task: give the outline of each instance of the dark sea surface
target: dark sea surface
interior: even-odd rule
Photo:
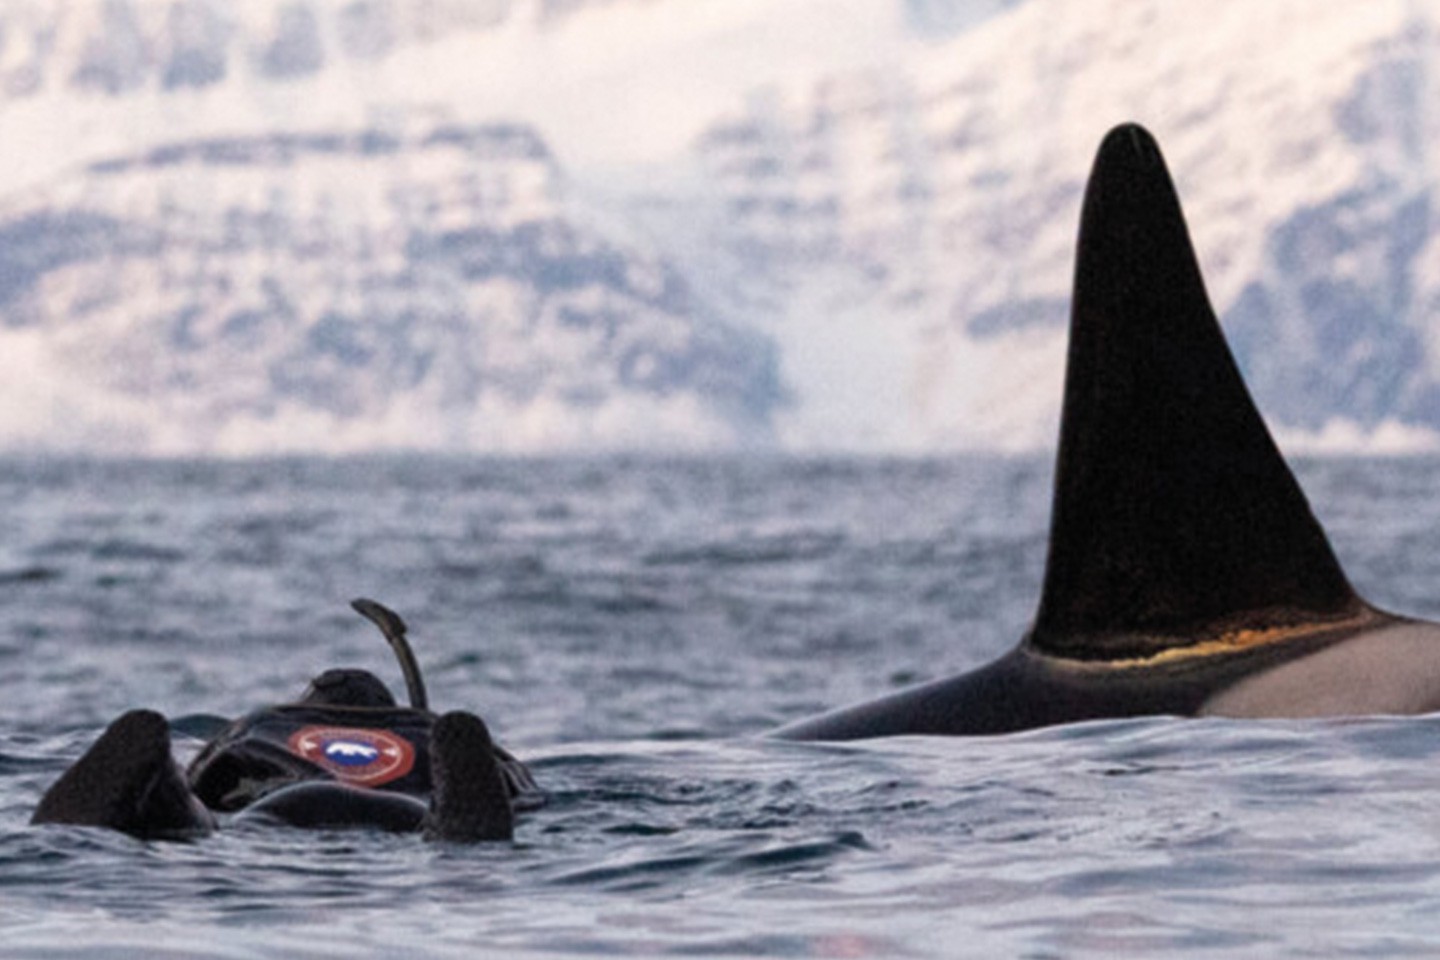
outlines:
[[[1050,460],[495,460],[391,458],[335,461],[209,462],[0,461],[0,955],[48,957],[399,957],[700,955],[745,957],[1430,956],[1440,953],[1440,717],[1281,723],[1155,719],[1091,723],[993,739],[911,738],[836,746],[770,742],[758,736],[781,722],[979,665],[1016,642],[1031,615],[1044,562]],[[370,832],[311,833],[249,824],[191,843],[143,842],[93,829],[26,826],[41,791],[124,709],[148,705],[171,716],[232,715],[298,695],[309,677],[332,665],[364,666],[403,687],[379,634],[347,608],[354,596],[372,596],[404,613],[437,709],[473,708],[533,767],[551,802],[521,821],[515,843],[456,847]],[[1357,586],[1380,606],[1440,620],[1440,460],[1323,460],[1300,464],[1299,476]],[[179,737],[182,758],[199,742]]]

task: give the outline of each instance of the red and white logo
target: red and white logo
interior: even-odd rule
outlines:
[[[415,758],[414,746],[405,739],[383,730],[358,728],[307,726],[290,735],[287,745],[291,752],[315,764],[338,779],[351,784],[370,787],[379,786],[403,777],[412,770]]]

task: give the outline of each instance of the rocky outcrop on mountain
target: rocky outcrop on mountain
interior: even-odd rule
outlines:
[[[207,88],[230,80],[267,82],[315,75],[331,67],[351,67],[379,61],[402,49],[466,33],[491,31],[519,18],[543,28],[587,9],[604,6],[620,0],[244,0],[70,0],[60,5],[47,0],[8,0],[0,9],[0,100],[65,89],[81,94],[116,96],[154,87],[175,91]]]
[[[855,285],[846,298],[911,346],[907,364],[913,406],[895,416],[914,425],[921,446],[972,436],[983,413],[1016,405],[1039,413],[1024,375],[1040,362],[1052,380],[1041,388],[1057,400],[1075,225],[1091,151],[1108,124],[1135,118],[1154,128],[1172,164],[1216,303],[1261,404],[1283,430],[1317,432],[1338,421],[1369,431],[1392,421],[1440,429],[1440,262],[1432,207],[1440,129],[1432,120],[1439,9],[1421,5],[1270,4],[1262,12],[1239,3],[1197,7],[1032,0],[1015,11],[922,49],[904,72],[875,71],[825,79],[747,101],[743,110],[716,121],[697,143],[697,155],[723,209],[711,246],[727,252],[737,274],[754,274],[779,293],[778,324],[791,310],[786,300],[816,276],[829,285],[840,272]],[[987,364],[966,361],[989,353],[1012,356],[1017,380],[985,383]],[[1018,423],[1024,446],[1042,439]]]
[[[704,447],[760,432],[780,392],[766,342],[708,317],[673,270],[653,255],[625,246],[570,216],[562,176],[545,144],[526,127],[436,127],[406,136],[373,130],[184,142],[93,165],[73,179],[0,210],[0,317],[9,332],[43,334],[57,365],[104,395],[151,404],[156,425],[130,424],[157,449],[342,449],[371,445],[436,449],[542,449],[570,443],[642,446],[654,440]],[[316,425],[286,441],[295,423]]]

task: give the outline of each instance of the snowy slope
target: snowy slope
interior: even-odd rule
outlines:
[[[884,364],[901,378],[871,392],[889,407],[868,416],[898,425],[886,438],[901,447],[1031,446],[1049,441],[1058,399],[1073,241],[1084,177],[1098,137],[1113,121],[1136,118],[1157,132],[1175,173],[1216,303],[1264,409],[1288,431],[1336,440],[1374,435],[1404,445],[1424,437],[1396,424],[1440,427],[1435,285],[1440,275],[1428,204],[1434,182],[1431,65],[1438,55],[1432,9],[1404,3],[1107,3],[1100,0],[1034,0],[953,40],[919,49],[904,71],[833,77],[751,102],[711,127],[697,148],[729,214],[719,224],[737,275],[763,270],[789,298],[776,313],[791,377],[829,382],[827,350],[841,338],[890,344]],[[809,279],[832,290],[837,266],[870,295],[846,291],[825,309],[826,346],[804,351],[820,337]],[[835,423],[806,416],[804,404],[791,427],[801,442],[834,433]]]
[[[613,243],[568,215],[560,176],[544,143],[523,126],[439,126],[404,136],[378,131],[191,141],[97,164],[49,189],[18,198],[0,212],[0,344],[15,365],[0,391],[14,444],[170,452],[349,451],[372,448],[528,451],[575,447],[728,447],[766,431],[765,415],[778,396],[770,350],[761,339],[710,319],[676,274],[653,256]]]
[[[1135,118],[1156,131],[1174,170],[1217,305],[1265,413],[1294,446],[1405,449],[1429,443],[1440,426],[1440,250],[1430,199],[1439,174],[1432,74],[1440,49],[1440,0],[1218,0],[1204,5],[1122,0],[374,0],[8,0],[0,12],[0,294],[0,446],[231,452],[407,447],[516,450],[762,446],[887,451],[1043,447],[1054,441],[1073,241],[1083,181],[1095,146],[1110,124]]]

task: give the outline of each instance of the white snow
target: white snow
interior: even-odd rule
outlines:
[[[727,321],[774,340],[790,402],[742,430],[697,391],[638,395],[592,361],[591,342],[536,313],[531,291],[497,282],[450,290],[476,324],[472,355],[452,355],[418,388],[371,388],[360,417],[283,400],[257,414],[267,382],[259,353],[216,359],[203,369],[226,382],[160,383],[158,358],[124,353],[138,316],[183,306],[195,283],[229,284],[225,309],[265,308],[265,277],[286,271],[302,316],[363,312],[365,275],[406,265],[393,243],[318,264],[280,264],[262,254],[218,265],[173,256],[53,273],[41,283],[53,326],[0,332],[0,445],[238,454],[275,450],[709,448],[774,442],[787,449],[907,452],[1042,448],[1053,444],[1063,369],[1065,314],[1081,190],[1095,145],[1113,123],[1138,119],[1157,135],[1173,169],[1215,304],[1237,342],[1258,343],[1246,364],[1258,393],[1284,402],[1296,383],[1335,374],[1314,415],[1281,402],[1277,432],[1288,449],[1404,453],[1433,449],[1440,416],[1394,405],[1440,384],[1440,232],[1429,231],[1418,252],[1391,249],[1402,208],[1440,184],[1432,66],[1440,55],[1440,0],[1211,0],[1028,0],[1000,13],[995,3],[949,40],[916,35],[896,0],[614,0],[546,19],[537,3],[399,2],[389,52],[369,59],[343,53],[337,25],[346,0],[315,0],[327,62],[321,72],[279,80],[264,76],[256,56],[287,4],[276,0],[217,5],[240,31],[227,47],[228,79],[210,88],[163,90],[154,64],[134,88],[115,96],[72,86],[73,63],[102,28],[106,0],[71,0],[38,93],[0,98],[0,221],[43,209],[95,208],[148,221],[159,208],[189,211],[166,222],[195,236],[219,234],[224,209],[265,210],[339,250],[353,237],[394,236],[411,216],[448,230],[481,220],[500,228],[557,217],[623,249],[632,287],[659,294],[669,266],[681,271],[694,297],[689,318],[642,312],[635,321],[656,344],[677,345],[694,325]],[[555,164],[484,161],[445,151],[412,152],[393,164],[342,157],[300,163],[283,183],[271,169],[140,173],[101,184],[86,166],[173,143],[274,133],[385,131],[409,141],[440,125],[513,121],[540,133]],[[1393,325],[1356,313],[1358,346],[1340,351],[1313,309],[1317,276],[1393,308]],[[1344,376],[1380,377],[1367,365],[1397,336],[1413,337],[1414,369],[1394,369],[1397,390],[1350,390]],[[535,379],[536,389],[456,405],[473,365]],[[168,1],[133,0],[154,57],[164,54]],[[21,29],[0,44],[0,80],[17,75],[34,53]],[[564,303],[588,310],[638,310],[582,288]],[[1330,209],[1342,239],[1303,233],[1305,215]],[[1264,318],[1241,298],[1260,288],[1281,308]],[[49,4],[12,0],[32,25],[52,16]],[[113,299],[78,326],[66,318],[99,296]],[[719,129],[757,129],[756,141],[716,143]],[[1285,231],[1299,235],[1300,266],[1282,259]],[[1347,409],[1360,396],[1382,395],[1381,408]],[[658,361],[640,354],[634,370],[653,375]]]

